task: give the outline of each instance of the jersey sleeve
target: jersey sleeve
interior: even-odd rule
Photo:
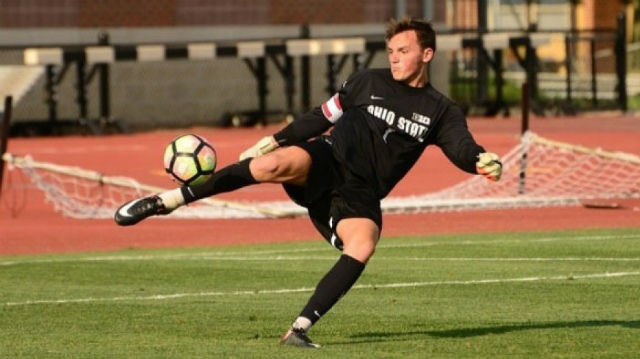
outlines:
[[[459,168],[469,173],[477,174],[476,167],[477,158],[479,154],[485,152],[482,146],[478,145],[468,129],[466,119],[460,107],[452,103],[446,111],[440,123],[440,127],[436,137],[436,145],[440,147],[448,159]]]
[[[346,110],[355,106],[361,101],[363,96],[366,96],[363,90],[366,75],[366,71],[363,70],[352,74],[342,85],[338,92],[336,93],[319,107],[324,117],[333,124],[340,119]]]
[[[351,75],[343,84],[341,88],[334,97],[338,96],[337,98],[344,113],[344,111],[357,105],[362,99],[368,95],[363,90],[366,86],[367,70],[362,70]]]
[[[353,94],[358,94],[358,88],[361,82],[361,71],[350,76],[343,84],[340,90],[319,106],[310,111],[305,113],[273,136],[280,146],[285,146],[305,141],[322,134],[334,125],[342,116],[345,110],[353,106],[354,102],[354,98]]]

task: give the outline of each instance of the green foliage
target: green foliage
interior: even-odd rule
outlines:
[[[357,286],[311,330],[310,336],[324,348],[312,350],[278,346],[278,339],[305,304],[319,278],[333,265],[339,253],[321,241],[315,242],[217,248],[167,250],[134,250],[108,253],[0,258],[0,358],[403,358],[632,358],[640,352],[640,280],[640,228],[597,231],[385,238]]]
[[[637,111],[640,110],[640,95],[635,95],[637,96],[632,96],[628,98],[628,108],[631,110]]]

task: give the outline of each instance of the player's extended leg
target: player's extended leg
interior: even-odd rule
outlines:
[[[281,344],[312,348],[317,348],[320,346],[315,344],[307,337],[306,332],[346,294],[361,275],[368,261],[374,253],[379,236],[379,227],[373,220],[366,218],[346,218],[338,222],[337,233],[343,243],[343,253],[337,262],[319,282],[313,294],[304,308],[289,330],[281,339]]]
[[[117,210],[114,217],[117,224],[124,226],[133,225],[150,216],[167,214],[181,206],[216,194],[233,191],[251,185],[264,182],[281,183],[289,183],[299,185],[303,185],[306,181],[311,164],[311,158],[307,152],[297,147],[287,147],[263,156],[238,162],[221,169],[215,173],[209,180],[198,186],[186,186],[161,193],[157,195],[134,200],[126,203]]]
[[[287,147],[262,156],[241,161],[226,167],[215,173],[209,180],[198,186],[190,187],[182,187],[178,190],[174,190],[177,198],[176,203],[166,203],[173,208],[221,193],[233,191],[251,185],[259,183],[287,183],[301,185],[305,183],[311,164],[311,158],[307,152],[297,147]],[[168,202],[175,198],[166,195]],[[160,195],[164,201],[165,196]]]

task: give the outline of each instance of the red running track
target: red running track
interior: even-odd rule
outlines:
[[[122,228],[115,225],[112,220],[83,220],[64,218],[45,202],[40,191],[27,186],[17,170],[6,174],[0,210],[0,255],[119,250],[131,248],[158,248],[200,246],[219,246],[246,243],[259,243],[310,240],[321,239],[306,218],[269,220],[255,219],[199,220],[151,219],[132,227]],[[112,175],[133,177],[144,183],[167,187],[173,186],[162,170],[162,156],[166,143],[179,134],[193,132],[206,136],[216,147],[221,167],[233,162],[241,151],[263,136],[274,132],[279,126],[275,125],[260,129],[253,128],[235,129],[197,128],[101,137],[15,138],[9,142],[9,153],[30,154],[35,160],[81,167]],[[592,209],[580,207],[506,210],[494,210],[396,215],[389,215],[384,218],[383,241],[395,236],[458,233],[543,231],[548,230],[626,227],[640,229],[640,201],[623,201],[620,209]],[[532,131],[548,138],[587,146],[640,154],[640,117],[613,114],[557,118],[531,118]],[[397,196],[428,193],[454,184],[468,177],[449,163],[437,148],[429,148],[415,167],[390,195]],[[469,119],[469,125],[477,140],[488,150],[503,154],[518,143],[520,125],[517,118],[497,118],[493,119]],[[231,200],[284,200],[286,196],[279,185],[257,185],[218,197]]]

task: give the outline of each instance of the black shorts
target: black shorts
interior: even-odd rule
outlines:
[[[294,145],[306,151],[312,157],[312,164],[305,187],[288,184],[283,185],[284,189],[292,200],[299,205],[307,208],[311,220],[315,227],[328,242],[339,250],[343,250],[343,243],[335,231],[337,224],[341,219],[350,218],[368,218],[375,222],[381,232],[382,226],[382,218],[380,201],[369,187],[360,179],[352,174],[335,159],[331,146],[326,137],[322,136],[310,141]]]

